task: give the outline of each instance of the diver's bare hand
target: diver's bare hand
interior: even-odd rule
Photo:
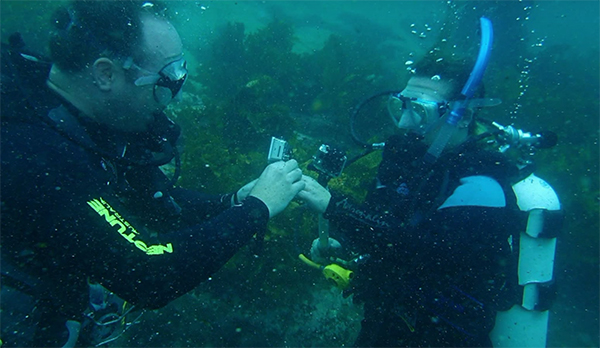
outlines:
[[[318,213],[324,213],[328,207],[331,197],[331,195],[329,191],[321,185],[314,179],[308,176],[302,175],[302,181],[306,184],[303,190],[299,192],[297,197],[304,202],[314,211]]]
[[[271,217],[275,216],[285,209],[291,201],[306,185],[302,178],[302,172],[294,159],[285,162],[283,161],[273,163],[266,167],[250,192],[250,196],[253,196],[263,201],[268,208]]]

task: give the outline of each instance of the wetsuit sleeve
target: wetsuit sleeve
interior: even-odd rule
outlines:
[[[181,214],[181,218],[185,224],[190,225],[200,223],[218,215],[228,209],[232,207],[231,201],[233,194],[207,194],[192,190],[180,188],[176,188],[170,191],[170,194],[174,200],[184,210],[184,214]]]
[[[255,235],[264,232],[269,216],[268,209],[263,202],[253,197],[248,197],[241,206],[227,208],[225,204],[208,200],[201,202],[201,196],[195,195],[193,200],[183,205],[182,214],[197,215],[184,223],[161,224],[160,230],[155,228],[158,217],[139,209],[129,209],[138,202],[117,194],[111,189],[106,168],[100,158],[89,153],[74,143],[46,129],[28,126],[10,127],[2,125],[2,251],[14,252],[10,257],[20,262],[21,255],[26,255],[28,271],[56,287],[48,292],[67,294],[71,289],[85,289],[88,279],[95,280],[131,303],[145,308],[158,308],[191,290],[220,268],[245,244]]]
[[[387,230],[396,228],[401,222],[390,214],[380,213],[371,207],[370,207],[368,203],[360,205],[353,202],[347,197],[332,191],[331,194],[331,200],[324,214],[325,218],[342,222],[345,221],[352,221],[358,224],[362,224],[369,227],[383,229]]]
[[[253,197],[248,197],[243,205],[230,208],[201,223],[177,230],[161,232],[159,238],[153,239],[140,248],[135,246],[145,242],[135,236],[119,234],[112,230],[112,235],[107,235],[106,246],[119,247],[124,255],[119,255],[117,261],[104,259],[103,267],[95,267],[97,273],[95,275],[101,283],[124,298],[136,304],[151,308],[158,308],[191,290],[219,269],[243,246],[256,234],[260,234],[265,229],[268,218],[268,210],[263,202]],[[150,248],[155,248],[158,254],[152,254]]]

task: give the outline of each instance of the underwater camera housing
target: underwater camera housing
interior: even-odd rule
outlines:
[[[313,157],[313,161],[308,169],[314,170],[331,178],[340,176],[347,162],[347,157],[344,151],[332,147],[326,144],[322,144],[319,148],[317,152]]]
[[[279,161],[289,161],[292,157],[292,151],[291,147],[288,142],[280,138],[272,137],[269,151],[267,159],[269,163],[273,163]]]
[[[311,164],[309,165],[308,169],[318,172],[324,178],[328,179],[340,176],[347,162],[347,157],[344,151],[335,148],[326,144],[321,144],[314,156]],[[288,142],[280,138],[272,137],[268,155],[267,158],[269,163],[273,163],[279,161],[287,161],[292,159],[292,149]]]

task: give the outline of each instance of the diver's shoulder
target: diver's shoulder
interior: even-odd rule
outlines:
[[[42,150],[57,146],[65,142],[65,137],[55,131],[47,124],[41,121],[36,122],[18,121],[2,122],[1,132],[2,131],[2,146],[16,147],[21,150],[34,149],[38,149]]]
[[[2,122],[1,133],[1,143],[2,161],[4,165],[24,161],[33,166],[41,166],[54,167],[59,166],[64,163],[69,163],[72,165],[79,165],[89,160],[89,154],[80,146],[55,130],[49,125],[43,122],[27,122],[11,121],[9,122]]]
[[[561,210],[561,205],[559,197],[555,190],[547,181],[533,173],[530,174],[530,175],[517,182],[512,187],[518,202],[519,208],[524,211],[529,211],[535,209],[557,210]]]
[[[492,178],[503,186],[510,186],[510,183],[514,181],[514,178],[519,176],[519,170],[505,155],[496,151],[491,151],[484,148],[472,148],[467,151],[457,153],[454,157],[450,158],[450,168],[455,171],[458,177],[479,176],[486,176]]]

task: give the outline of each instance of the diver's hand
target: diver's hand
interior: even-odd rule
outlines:
[[[321,245],[319,237],[313,241],[310,250],[311,258],[314,262],[321,264],[328,264],[330,260],[329,259],[330,256],[335,256],[341,252],[342,246],[337,240],[332,238],[328,238],[328,245]]]
[[[285,209],[291,201],[306,185],[302,178],[302,172],[298,167],[298,163],[293,159],[286,162],[282,161],[276,162],[267,166],[251,190],[249,195],[260,199],[269,208],[270,217],[275,216]]]
[[[328,207],[331,197],[331,195],[329,191],[321,185],[314,179],[308,176],[302,175],[302,180],[305,184],[304,189],[298,193],[297,197],[304,202],[314,211],[318,213],[324,213]]]
[[[232,206],[245,200],[248,196],[258,180],[259,179],[256,179],[252,181],[245,185],[237,191],[236,196],[237,194],[237,202],[236,202],[234,197],[232,197]]]

